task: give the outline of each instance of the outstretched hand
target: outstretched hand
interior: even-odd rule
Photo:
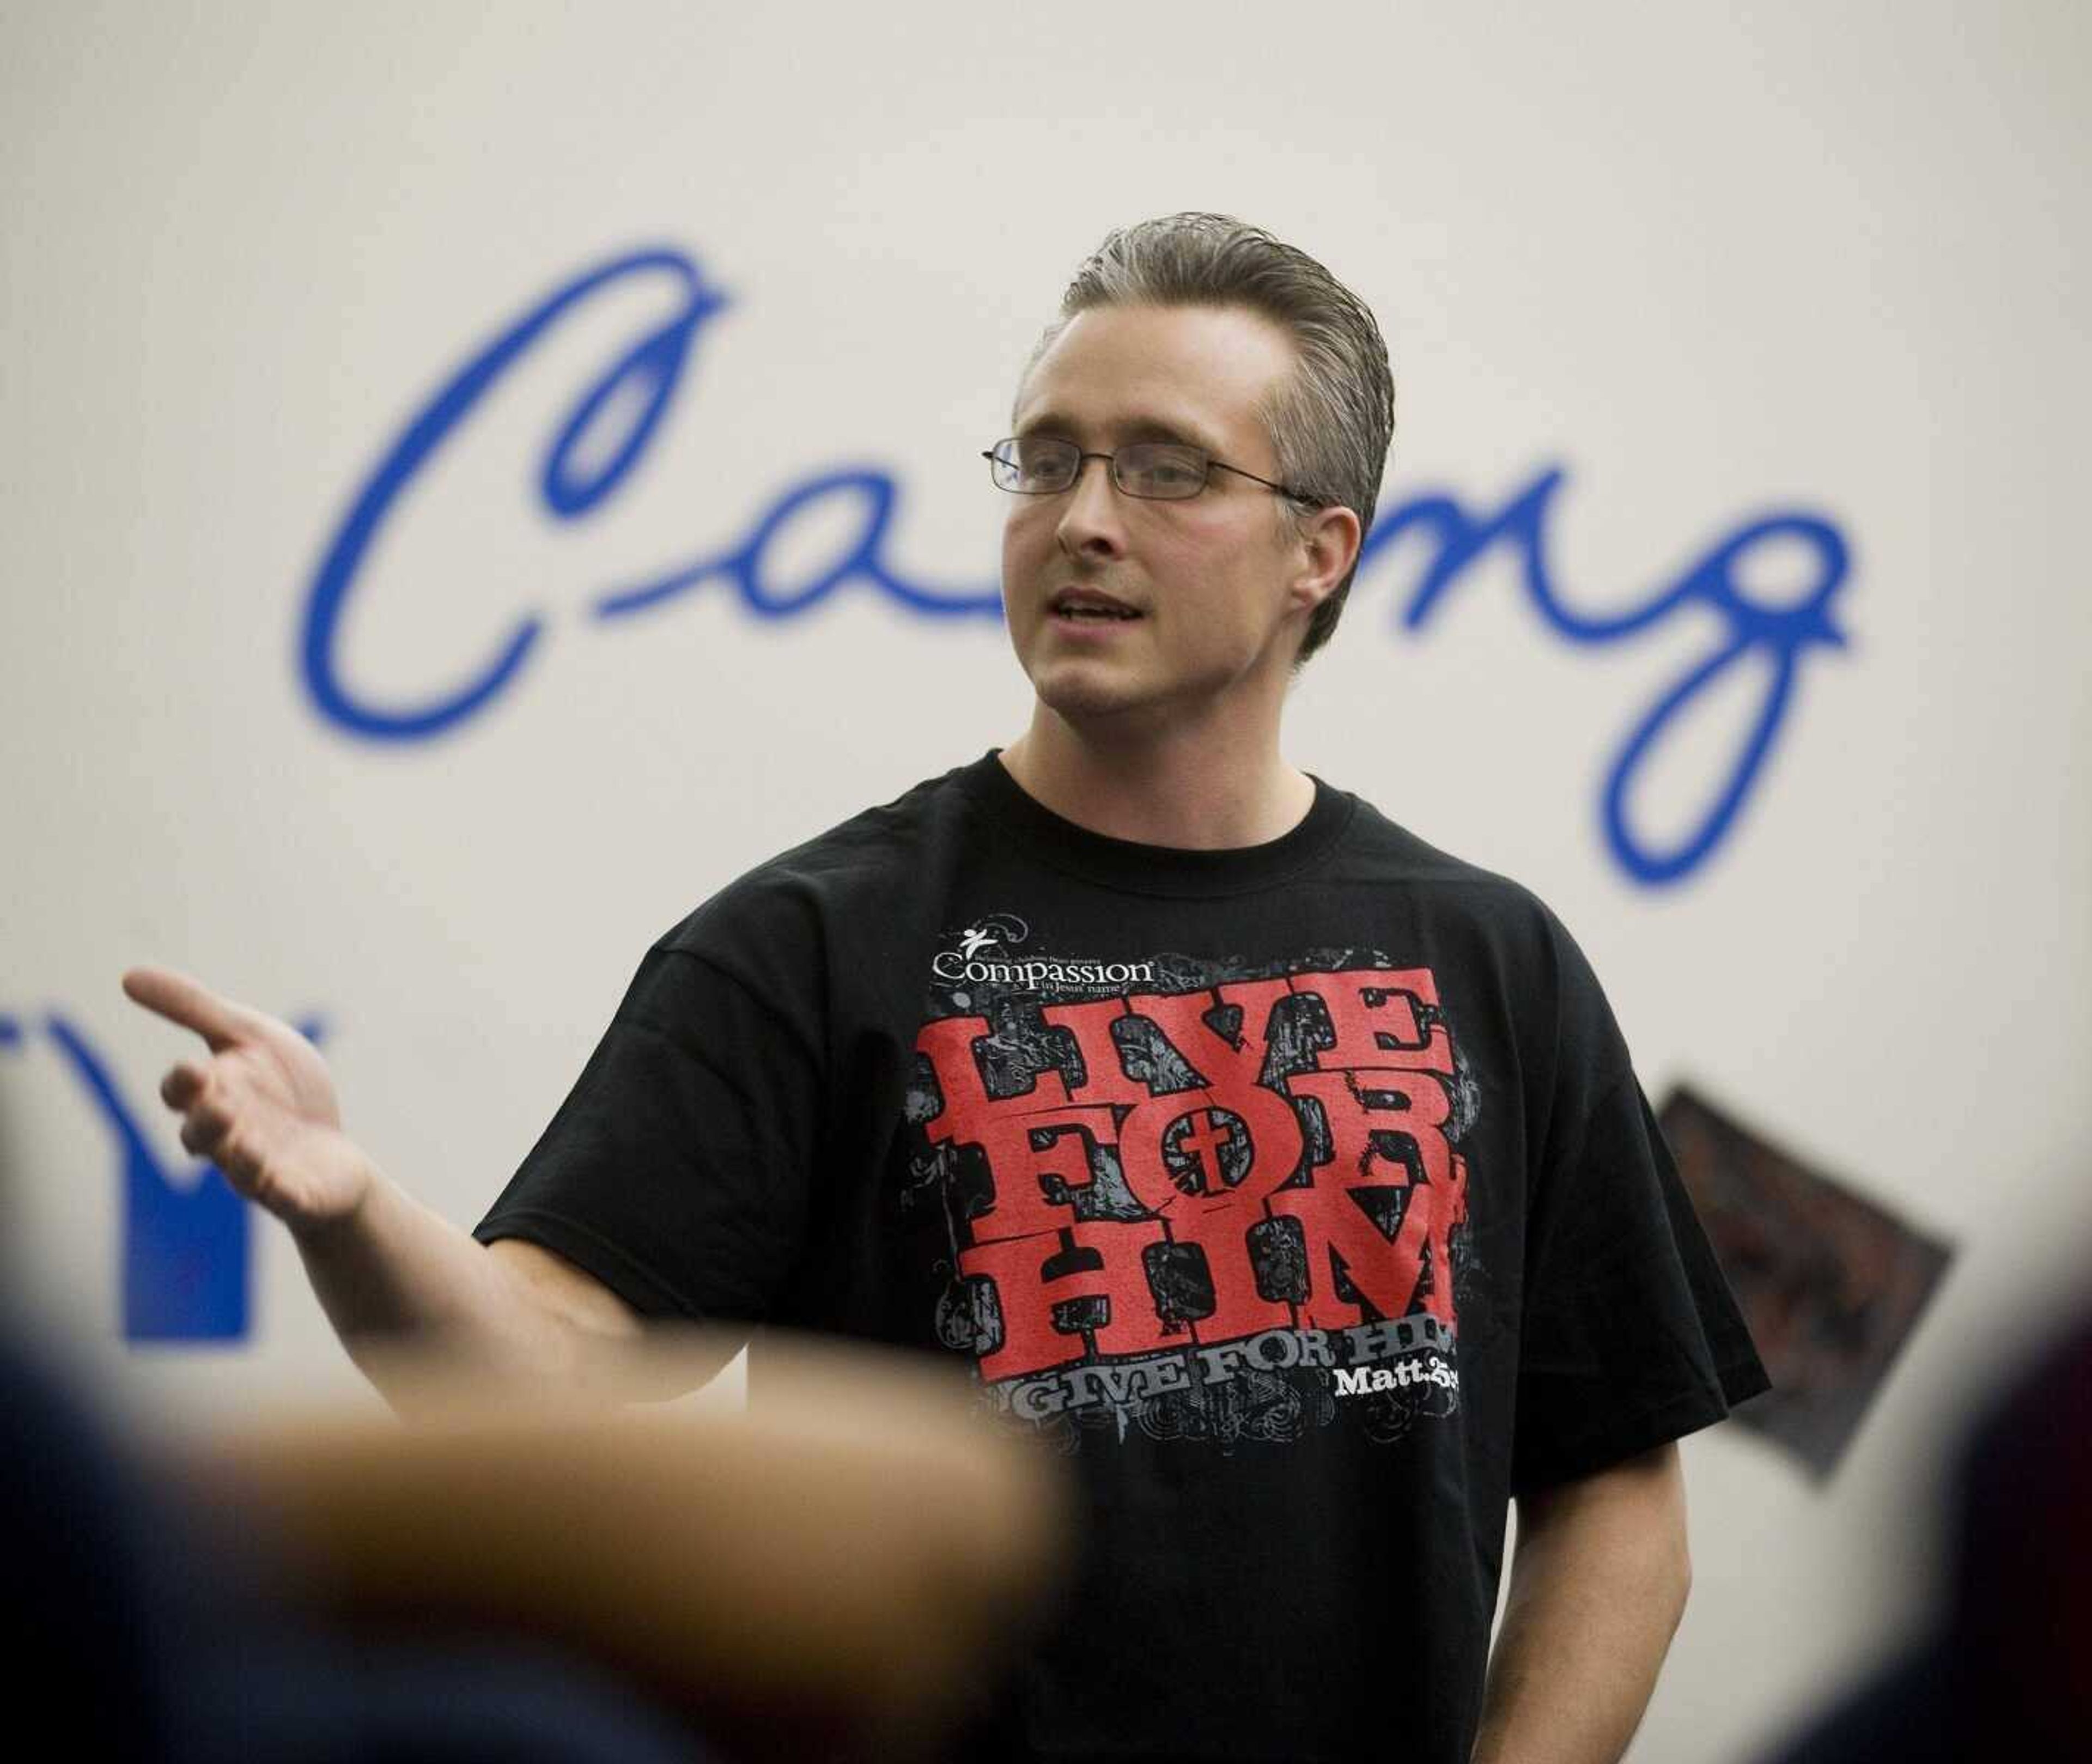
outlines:
[[[285,1023],[218,996],[194,979],[171,971],[143,966],[123,975],[123,988],[134,1001],[202,1037],[210,1057],[179,1062],[168,1072],[159,1089],[163,1101],[184,1118],[180,1141],[192,1153],[213,1161],[236,1189],[299,1232],[317,1230],[355,1213],[373,1181],[367,1158],[343,1133],[332,1081],[325,1062],[310,1042]]]

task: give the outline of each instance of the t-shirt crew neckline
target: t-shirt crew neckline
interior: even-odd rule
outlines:
[[[1247,893],[1275,885],[1300,874],[1333,846],[1349,825],[1357,807],[1356,798],[1312,776],[1316,793],[1308,812],[1295,827],[1275,840],[1251,846],[1211,850],[1184,849],[1123,840],[1092,831],[1065,819],[1029,795],[1000,762],[1000,749],[992,749],[957,775],[960,785],[1001,828],[1016,836],[1033,854],[1056,868],[1122,893],[1172,897],[1216,897]]]

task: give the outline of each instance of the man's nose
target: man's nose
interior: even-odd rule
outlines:
[[[1112,478],[1111,462],[1102,456],[1091,456],[1079,462],[1075,482],[1065,494],[1066,499],[1058,530],[1060,543],[1071,555],[1116,555],[1123,549],[1121,496]]]

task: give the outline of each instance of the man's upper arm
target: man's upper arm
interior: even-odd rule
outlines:
[[[653,1325],[607,1286],[564,1256],[525,1239],[501,1237],[486,1247],[525,1300],[582,1346],[569,1372],[581,1386],[622,1401],[647,1402],[670,1399],[707,1386],[748,1344],[746,1330],[718,1325]]]
[[[502,1238],[488,1245],[487,1249],[531,1303],[560,1323],[589,1334],[616,1337],[637,1337],[642,1330],[640,1315],[601,1281],[552,1251],[521,1238]]]
[[[657,942],[647,955],[573,1089],[473,1233],[489,1244],[519,1237],[545,1250],[548,1259],[518,1271],[544,1278],[543,1297],[553,1314],[596,1333],[631,1334],[639,1318],[697,1322],[770,1317],[807,1250],[817,1140],[833,1094],[819,1066],[814,1034],[764,992],[681,940]],[[590,1286],[576,1288],[568,1273],[609,1289],[629,1309],[610,1308]]]
[[[1580,1524],[1588,1525],[1595,1535],[1625,1541],[1639,1539],[1675,1559],[1675,1571],[1684,1584],[1690,1581],[1685,1494],[1681,1455],[1675,1440],[1636,1455],[1595,1472],[1532,1489],[1517,1498],[1519,1541]]]

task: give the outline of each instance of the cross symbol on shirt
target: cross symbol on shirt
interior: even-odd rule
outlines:
[[[1236,1118],[1228,1112],[1206,1107],[1192,1111],[1184,1117],[1176,1144],[1179,1154],[1194,1161],[1200,1168],[1204,1178],[1202,1185],[1207,1193],[1220,1193],[1225,1184],[1220,1151],[1234,1139]]]

